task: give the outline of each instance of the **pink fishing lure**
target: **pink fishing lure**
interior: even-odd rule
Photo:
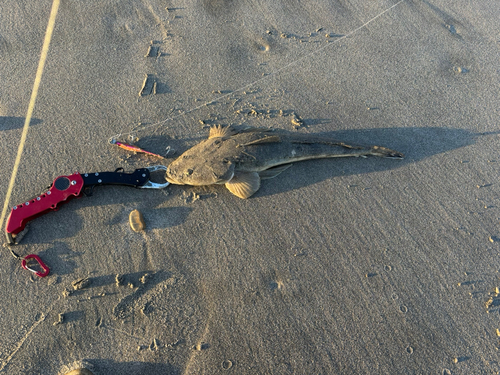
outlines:
[[[163,156],[147,151],[136,146],[131,145],[114,140],[116,139],[111,139],[109,144],[113,144],[119,147],[128,151],[136,152],[140,153],[144,153],[155,157],[164,158]]]

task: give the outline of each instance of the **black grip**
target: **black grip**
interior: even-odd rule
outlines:
[[[150,174],[149,170],[145,168],[137,169],[132,173],[116,172],[107,172],[89,173],[81,174],[84,182],[84,187],[96,186],[101,185],[122,185],[129,186],[138,187],[142,186],[149,180]]]

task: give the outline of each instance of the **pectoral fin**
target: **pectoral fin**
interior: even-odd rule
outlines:
[[[275,167],[259,172],[259,175],[261,179],[269,179],[273,178],[277,176],[284,171],[292,166],[292,164],[288,164],[284,165]]]
[[[238,172],[234,174],[232,179],[225,184],[226,188],[233,194],[243,199],[248,198],[258,191],[260,187],[260,178],[258,172]]]

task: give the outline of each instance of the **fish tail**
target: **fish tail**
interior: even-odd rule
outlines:
[[[405,155],[403,153],[381,146],[372,146],[367,154],[368,155],[390,158],[400,159],[404,158]]]

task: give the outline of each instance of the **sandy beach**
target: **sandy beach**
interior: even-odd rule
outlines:
[[[318,0],[198,0],[87,1],[61,0],[25,145],[9,204],[13,206],[41,194],[57,176],[78,173],[136,169],[159,164],[166,165],[192,146],[207,138],[211,125],[244,125],[328,136],[353,143],[380,145],[405,153],[404,160],[376,158],[341,158],[298,162],[274,179],[263,181],[260,190],[248,200],[236,197],[223,186],[169,186],[161,191],[120,186],[98,186],[92,196],[74,200],[32,221],[21,242],[13,248],[18,255],[37,254],[51,268],[48,277],[40,278],[24,269],[4,246],[0,258],[0,296],[3,301],[0,322],[0,374],[62,374],[84,365],[96,375],[200,374],[500,374],[500,198],[499,167],[500,9],[495,1],[391,0]],[[0,203],[4,204],[31,96],[53,0],[3,0],[0,6]],[[135,145],[165,158],[132,153],[109,144],[110,138]],[[136,209],[143,214],[146,230],[134,233],[129,224],[129,213]]]

